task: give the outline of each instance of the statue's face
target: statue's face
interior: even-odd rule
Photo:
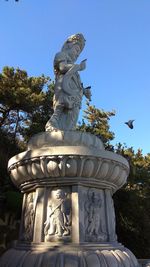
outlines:
[[[79,45],[78,44],[74,44],[69,50],[69,55],[73,61],[74,63],[76,61],[81,51]]]
[[[63,196],[62,191],[63,190],[57,190],[56,193],[56,198],[58,199],[62,198],[62,194]]]

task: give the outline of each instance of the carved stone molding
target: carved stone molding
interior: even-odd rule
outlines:
[[[40,133],[32,137],[29,142],[27,151],[25,151],[11,158],[8,164],[8,170],[15,185],[19,187],[24,191],[27,187],[31,189],[33,187],[46,184],[50,186],[60,185],[60,178],[62,185],[76,184],[80,183],[80,184],[102,188],[110,188],[114,192],[124,184],[129,173],[129,165],[126,159],[119,155],[105,150],[102,141],[94,135],[78,131],[58,131]]]
[[[80,148],[80,155],[78,155],[78,151],[72,151],[73,155],[68,155],[62,154],[61,156],[62,151],[60,146],[60,153],[57,155],[50,155],[48,150],[46,156],[44,152],[41,156],[36,155],[36,151],[32,151],[33,157],[28,155],[28,150],[25,156],[22,152],[19,157],[15,157],[10,160],[8,170],[11,176],[13,182],[19,187],[24,184],[33,184],[33,186],[36,184],[42,184],[47,183],[52,186],[58,183],[61,176],[61,181],[62,185],[70,182],[75,184],[79,182],[84,184],[84,182],[89,183],[93,183],[98,187],[109,188],[115,191],[123,185],[126,181],[129,171],[128,163],[124,160],[119,155],[115,155],[114,160],[111,156],[112,152],[104,151],[104,150],[99,153],[99,156],[89,155],[84,155],[83,150],[84,149]],[[39,154],[42,154],[43,150],[41,150]],[[57,151],[58,153],[58,146]]]
[[[64,267],[70,266],[73,267],[90,267],[94,266],[99,267],[103,266],[108,267],[112,267],[112,266],[116,267],[120,266],[137,267],[139,266],[137,261],[135,257],[130,250],[121,246],[115,247],[115,245],[110,246],[110,243],[100,247],[97,243],[95,247],[90,244],[90,246],[87,245],[83,246],[64,245],[60,248],[59,246],[55,247],[55,254],[53,248],[41,246],[34,246],[34,243],[30,248],[26,246],[22,246],[22,250],[11,249],[5,253],[0,262],[2,267],[4,267],[6,262],[6,256],[7,258],[7,267],[12,267],[12,261],[15,266],[22,266],[27,267],[31,266],[31,256],[32,258],[32,267],[36,267],[39,261],[43,264],[40,266],[49,266],[49,264],[55,267],[61,266]],[[15,259],[13,258],[15,254]]]

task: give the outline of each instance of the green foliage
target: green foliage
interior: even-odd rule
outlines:
[[[2,73],[0,73],[0,148],[0,210],[0,253],[6,249],[8,243],[14,239],[17,239],[19,226],[18,225],[21,215],[22,195],[12,183],[7,172],[7,167],[8,161],[13,155],[17,154],[23,150],[25,150],[25,142],[33,135],[44,130],[44,125],[52,114],[53,110],[52,105],[52,101],[54,84],[50,82],[50,78],[46,77],[43,75],[39,77],[29,77],[26,71],[9,67],[4,67]]]
[[[22,133],[26,141],[32,136],[37,133],[44,131],[45,131],[45,125],[48,120],[51,116],[53,112],[53,100],[52,102],[54,91],[54,83],[50,83],[52,84],[49,84],[46,92],[45,93],[44,101],[43,101],[42,105],[37,108],[36,108],[34,112],[30,113],[28,123],[28,127],[24,127]]]
[[[6,200],[7,198],[6,206],[7,210],[11,210],[13,212],[19,211],[17,212],[21,213],[22,204],[22,200],[23,198],[21,193],[20,195],[20,192],[13,191],[11,190],[10,192],[10,190],[5,193]]]
[[[20,109],[26,111],[32,111],[43,99],[41,98],[45,95],[42,92],[43,87],[47,80],[48,79],[43,76],[39,77],[28,77],[27,72],[19,69],[19,68],[15,69],[11,67],[4,67],[2,72],[0,75],[0,96],[1,102],[2,104],[10,109],[15,109],[13,108]]]
[[[128,160],[130,167],[130,173],[127,182],[127,184],[114,195],[114,200],[116,212],[117,226],[118,239],[127,247],[139,258],[149,258],[150,252],[150,229],[149,225],[150,217],[150,198],[149,194],[150,190],[150,156],[148,153],[145,157],[142,153],[142,150],[140,149],[136,152],[134,152],[133,148],[128,148],[120,144],[118,144],[115,149],[116,152],[124,156]]]
[[[120,242],[127,247],[139,258],[149,258],[150,252],[150,229],[149,225],[150,215],[150,199],[146,198],[139,194],[138,189],[132,190],[126,187],[117,192],[114,196],[115,209],[116,213],[116,221],[118,240]]]
[[[44,125],[53,112],[52,105],[53,87],[53,83],[50,83],[50,78],[43,75],[38,77],[29,77],[26,71],[9,67],[4,67],[0,76],[0,144],[1,148],[0,153],[0,193],[2,194],[10,189],[15,187],[11,183],[9,177],[7,173],[7,168],[8,160],[14,155],[20,152],[25,149],[25,139],[28,140],[30,136],[44,129]]]
[[[145,155],[145,157],[142,153],[142,151],[140,148],[136,153],[131,146],[131,148],[126,148],[128,147],[121,145],[123,144],[118,144],[115,149],[115,152],[122,155],[123,156],[128,160],[130,167],[130,173],[128,179],[128,185],[127,183],[128,188],[133,189],[138,189],[140,193],[145,195],[149,194],[150,186],[150,154]]]
[[[28,77],[27,72],[19,69],[19,68],[15,69],[11,67],[4,67],[2,72],[0,75],[0,127],[7,133],[12,133],[15,141],[16,136],[22,134],[23,129],[29,125],[29,121],[31,121],[31,116],[34,112],[42,106],[45,100],[46,96],[43,90],[50,80],[49,78],[43,75],[39,77]]]
[[[14,155],[20,152],[19,146],[15,143],[13,141],[11,134],[9,134],[0,129],[0,165],[0,192],[2,193],[7,190],[11,185],[12,184],[8,181],[10,180],[7,172],[7,168],[8,160]]]
[[[82,121],[82,124],[78,125],[78,127],[77,129],[82,131],[89,132],[95,135],[101,139],[107,147],[109,144],[110,140],[113,140],[114,138],[114,134],[111,130],[110,132],[110,127],[108,122],[110,119],[110,117],[115,115],[115,111],[107,112],[101,109],[96,108],[96,107],[89,104],[89,102],[87,102],[87,109],[83,112],[85,113],[84,118],[86,119]]]

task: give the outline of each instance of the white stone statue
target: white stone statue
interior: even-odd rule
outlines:
[[[120,155],[105,150],[102,141],[97,137],[91,134],[74,130],[77,121],[83,94],[90,99],[90,89],[83,88],[78,71],[85,70],[86,62],[84,59],[79,65],[74,63],[83,49],[85,44],[85,40],[82,34],[77,34],[68,38],[61,51],[55,57],[54,62],[55,76],[56,74],[54,101],[54,113],[46,125],[47,132],[37,134],[30,139],[26,151],[20,153],[9,160],[8,167],[8,171],[14,184],[25,194],[21,221],[20,238],[0,259],[0,267],[51,267],[140,267],[135,257],[130,251],[117,241],[115,222],[115,215],[112,195],[126,183],[129,172],[129,164],[127,160]]]
[[[69,37],[64,44],[60,52],[56,53],[54,60],[54,64],[55,82],[53,104],[54,112],[50,119],[47,123],[45,127],[46,131],[50,131],[59,129],[60,130],[74,130],[78,119],[79,111],[81,107],[82,96],[85,95],[87,99],[91,100],[91,94],[90,87],[84,88],[81,82],[80,77],[78,72],[84,70],[86,67],[86,59],[79,64],[75,64],[78,57],[83,49],[85,44],[85,40],[83,34],[76,34]]]

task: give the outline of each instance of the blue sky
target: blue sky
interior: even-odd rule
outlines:
[[[78,61],[79,62],[87,57],[87,67],[85,71],[81,73],[81,78],[85,86],[92,85],[92,104],[107,111],[116,110],[116,116],[110,120],[111,130],[115,132],[115,136],[114,144],[120,142],[132,146],[135,150],[142,148],[144,154],[150,153],[150,91],[150,0],[144,0],[55,0],[20,0],[18,3],[13,0],[6,1],[0,0],[0,72],[5,65],[26,69],[29,75],[37,76],[43,74],[47,75],[54,79],[53,68],[53,60],[55,53],[59,51],[66,38],[72,34],[80,32],[84,34],[86,41],[86,45]],[[134,128],[132,131],[123,123],[129,119],[135,119]],[[83,109],[86,103],[83,99]]]

